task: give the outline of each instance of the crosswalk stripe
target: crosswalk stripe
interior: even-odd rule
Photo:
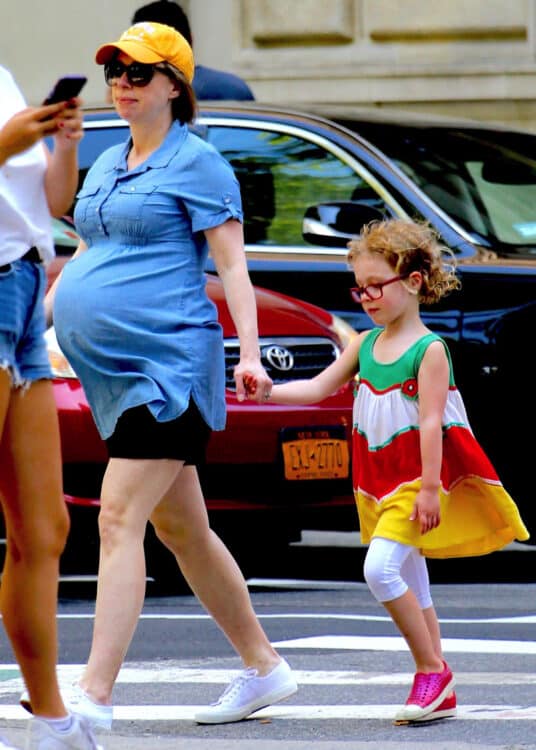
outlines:
[[[401,704],[361,704],[356,702],[343,705],[318,704],[294,705],[292,701],[262,709],[254,714],[254,718],[260,720],[379,720],[391,722]],[[126,664],[120,671],[117,683],[134,685],[144,683],[181,685],[196,684],[226,685],[239,673],[239,669],[221,669],[183,668],[178,662],[163,666],[153,663],[149,665]],[[295,669],[294,673],[299,686],[313,685],[332,686],[410,686],[413,678],[411,673],[381,673],[346,670],[303,670]],[[118,705],[114,707],[114,721],[161,722],[193,722],[195,713],[205,706],[191,705]],[[466,704],[458,707],[457,720],[474,721],[536,720],[536,706],[492,704]],[[27,719],[28,715],[12,698],[23,690],[23,683],[17,664],[2,664],[0,668],[0,697],[9,698],[10,704],[0,704],[0,721],[14,721]],[[457,686],[499,685],[521,686],[536,684],[536,674],[514,672],[456,672]],[[83,670],[84,664],[70,664],[58,666],[60,682],[69,685]]]
[[[362,636],[340,635],[321,635],[277,641],[272,644],[276,649],[322,649],[392,651],[407,651],[407,644],[401,637],[393,636]],[[448,653],[467,653],[516,654],[531,655],[536,654],[536,641],[493,640],[460,638],[441,638],[443,652]]]
[[[380,622],[391,623],[392,619],[386,615],[346,614],[338,613],[276,613],[264,614],[257,614],[258,620],[292,620],[331,621]],[[440,617],[439,622],[443,624],[472,624],[476,625],[487,624],[536,624],[536,615],[521,615],[519,616],[479,618],[454,618]],[[164,621],[212,621],[212,617],[207,614],[153,612],[151,613],[142,613],[138,619],[145,621],[159,620]],[[57,620],[94,620],[94,612],[88,613],[57,613]]]
[[[201,684],[226,685],[241,672],[237,669],[198,669],[164,666],[160,667],[124,666],[121,670],[117,680],[117,684]],[[294,676],[300,686],[310,685],[333,686],[347,685],[362,686],[410,686],[413,679],[413,673],[377,673],[349,670],[305,670],[293,669]],[[536,673],[476,672],[456,672],[456,681],[458,686],[469,686],[493,684],[526,686],[536,684]],[[0,695],[10,695],[24,688],[17,665],[0,665]],[[60,682],[65,685],[71,684],[83,671],[85,665],[61,665],[58,669]]]
[[[254,714],[255,719],[290,720],[368,720],[372,719],[392,721],[393,717],[400,708],[400,704],[394,705],[355,705],[278,705],[260,710]],[[193,721],[195,713],[206,706],[188,705],[145,705],[114,706],[114,722],[129,721],[143,722],[174,721]],[[486,720],[490,721],[505,720],[536,720],[536,707],[523,707],[512,705],[466,705],[458,707],[457,720]],[[0,720],[10,721],[27,719],[28,715],[21,707],[14,705],[0,705]]]

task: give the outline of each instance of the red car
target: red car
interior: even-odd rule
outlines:
[[[239,348],[235,330],[225,302],[222,285],[217,277],[209,274],[207,280],[209,297],[216,303],[224,332],[225,342],[228,417],[225,431],[213,433],[209,444],[206,465],[199,471],[212,524],[249,572],[257,557],[299,538],[302,528],[344,529],[357,528],[357,518],[352,494],[349,465],[353,394],[350,384],[322,403],[309,407],[237,402],[234,391],[233,369],[238,360]],[[59,349],[52,328],[47,333],[51,361],[55,375],[54,388],[61,429],[65,499],[72,519],[72,529],[62,563],[63,572],[96,570],[98,546],[97,517],[101,482],[107,459],[106,446],[97,433],[82,387]],[[324,368],[338,356],[353,331],[348,325],[324,310],[277,293],[256,288],[262,361],[272,379],[277,382],[312,376]],[[174,560],[149,531],[147,538],[148,574],[162,581],[178,579]],[[57,261],[48,271],[53,277],[66,254],[60,247]]]

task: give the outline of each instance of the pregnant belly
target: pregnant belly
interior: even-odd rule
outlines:
[[[88,335],[103,335],[106,329],[124,325],[157,325],[167,319],[176,321],[180,313],[180,288],[170,269],[164,269],[141,263],[136,258],[120,257],[93,257],[93,251],[88,251],[64,266],[61,280],[57,289],[54,307],[54,321],[56,326],[78,327]]]

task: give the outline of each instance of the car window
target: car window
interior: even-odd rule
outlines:
[[[536,135],[497,130],[456,127],[434,127],[426,128],[355,121],[350,126],[382,150],[435,202],[465,229],[487,242],[502,254],[536,255]]]
[[[491,173],[490,165],[481,161],[468,161],[466,165],[490,220],[490,224],[494,234],[501,243],[516,244],[524,241],[531,244],[536,243],[536,168],[522,166],[518,173],[507,174],[508,167],[501,167],[496,159],[497,170],[503,170],[499,175]],[[525,176],[520,176],[522,170]]]
[[[129,129],[125,126],[120,127],[109,124],[103,127],[87,127],[84,137],[80,143],[79,152],[79,163],[80,167],[79,180],[80,187],[88,171],[99,155],[107,149],[119,143],[124,143],[129,136]]]
[[[267,245],[305,245],[302,235],[302,221],[307,207],[327,201],[348,200],[362,200],[385,211],[385,203],[377,193],[351,166],[318,145],[290,134],[254,128],[223,127],[214,125],[208,127],[207,140],[213,144],[231,164],[240,183],[245,216],[244,229],[246,242]]]

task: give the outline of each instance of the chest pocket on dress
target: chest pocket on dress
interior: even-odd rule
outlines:
[[[139,212],[143,207],[157,188],[157,184],[153,184],[127,183],[121,184],[117,191],[120,202],[124,202],[125,206],[125,211],[134,211]]]
[[[90,212],[92,208],[92,204],[95,204],[93,211],[99,203],[94,200],[99,190],[100,186],[98,184],[93,186],[83,186],[76,196],[76,207],[77,217],[82,220],[86,220],[88,212]]]
[[[74,215],[75,223],[83,235],[89,231],[93,231],[100,223],[99,210],[100,200],[96,197],[100,189],[100,185],[94,185],[86,186],[84,185],[76,196],[76,201]]]
[[[113,198],[114,203],[110,202],[110,209],[113,213],[114,229],[120,233],[132,239],[136,238],[140,240],[153,233],[151,225],[155,219],[156,207],[157,185],[126,182],[118,187]]]

